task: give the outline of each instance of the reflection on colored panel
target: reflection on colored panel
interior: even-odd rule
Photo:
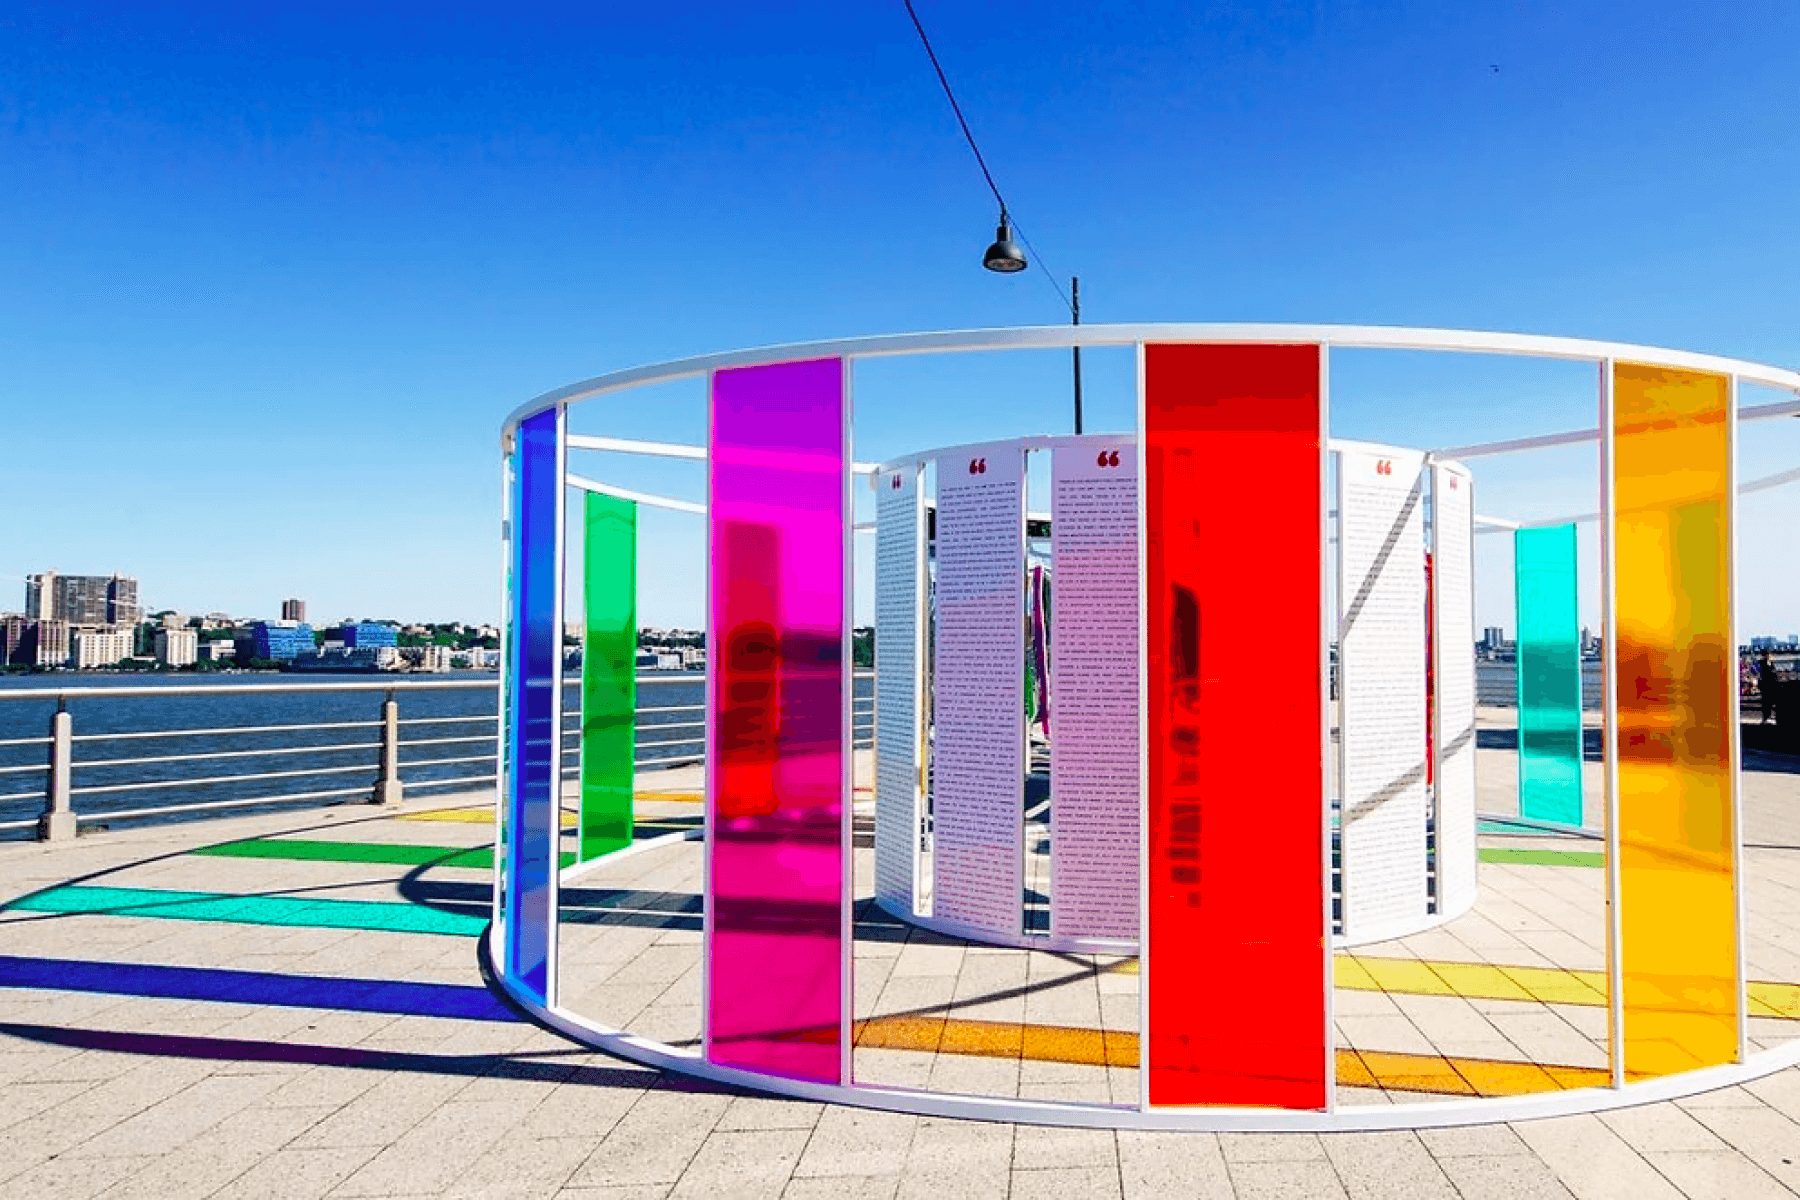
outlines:
[[[1322,1107],[1326,1100],[1320,657],[1320,350],[1315,346],[1150,345],[1145,350],[1144,442],[1148,673],[1148,1082],[1150,1103]],[[1279,651],[1271,653],[1270,631],[1279,631]]]
[[[1733,1060],[1737,1053],[1738,990],[1733,865],[1733,767],[1736,731],[1728,728],[1734,656],[1729,593],[1729,383],[1725,377],[1620,363],[1614,373],[1614,554],[1616,566],[1620,953],[1624,988],[1624,1066],[1628,1074],[1664,1074]]]
[[[709,972],[707,1056],[713,1063],[826,1082],[843,1082],[845,937],[844,780],[846,493],[846,413],[842,360],[830,359],[721,371],[714,376],[709,460],[711,549],[710,710],[712,749],[708,787],[711,913],[706,935]]]
[[[508,774],[506,971],[541,1001],[547,1000],[549,941],[553,917],[552,876],[558,833],[554,784],[559,774],[556,704],[562,639],[557,616],[560,587],[558,517],[563,491],[559,434],[560,410],[552,410],[524,419],[517,428],[511,516],[511,575],[506,692]]]
[[[1515,552],[1519,813],[1527,818],[1576,826],[1583,824],[1580,638],[1577,601],[1576,526],[1569,524],[1515,531]]]
[[[580,859],[591,859],[631,844],[633,831],[636,624],[635,619],[636,503],[602,494],[587,493],[585,517],[585,637],[581,697],[581,782]]]

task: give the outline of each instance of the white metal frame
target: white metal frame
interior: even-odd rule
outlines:
[[[644,1063],[703,1078],[783,1095],[929,1115],[1125,1129],[1362,1130],[1450,1126],[1589,1112],[1675,1098],[1746,1081],[1800,1062],[1800,1041],[1744,1057],[1737,1063],[1627,1084],[1622,1076],[1617,939],[1617,788],[1615,583],[1611,538],[1602,534],[1606,674],[1608,882],[1613,1086],[1503,1098],[1341,1108],[1312,1112],[1247,1109],[1136,1108],[938,1094],[897,1088],[809,1083],[710,1065],[701,1051],[681,1050],[600,1025],[559,1007],[554,1001],[554,956],[547,1005],[538,1005],[501,971],[500,985],[541,1021],[578,1041]],[[1345,347],[1509,355],[1593,362],[1601,369],[1601,419],[1598,429],[1447,450],[1445,456],[1468,458],[1588,441],[1601,443],[1603,515],[1612,509],[1612,364],[1615,359],[1726,375],[1731,381],[1734,414],[1741,420],[1800,414],[1800,400],[1735,411],[1737,387],[1743,381],[1800,394],[1800,372],[1717,356],[1610,342],[1519,334],[1335,325],[1135,324],[1002,329],[888,335],[737,351],[618,371],[545,394],[515,410],[502,425],[502,446],[508,446],[518,421],[546,409],[647,384],[709,375],[718,369],[826,357],[845,359],[847,388],[856,359],[916,354],[1109,345],[1134,347],[1137,358],[1138,429],[1143,421],[1145,342],[1319,344],[1323,387],[1331,347]],[[651,445],[675,457],[694,458],[693,448],[566,435],[559,416],[559,457],[569,448],[623,451]],[[1741,762],[1733,758],[1734,856],[1741,858]],[[583,872],[655,846],[648,842],[570,869]],[[1140,555],[1139,653],[1146,647],[1144,565]],[[1147,954],[1141,959],[1140,1009],[1147,1004],[1152,965]],[[1742,896],[1739,892],[1740,1021],[1742,1017]],[[1143,537],[1146,489],[1139,488],[1138,527]],[[1140,845],[1140,913],[1148,899]],[[710,927],[713,899],[707,894],[703,919]],[[1334,1063],[1332,1038],[1327,1038],[1328,1069]],[[1321,461],[1331,443],[1322,435]],[[1140,707],[1146,685],[1139,674]]]
[[[1599,378],[1600,423],[1601,533],[1602,672],[1605,867],[1607,995],[1610,1070],[1612,1087],[1622,1091],[1626,1085],[1624,1065],[1622,944],[1620,898],[1620,856],[1617,665],[1616,560],[1614,544],[1615,507],[1614,450],[1614,361],[1610,356],[1601,362]]]
[[[844,465],[839,493],[843,512],[840,548],[842,569],[840,663],[841,694],[840,757],[840,863],[840,1006],[839,1023],[840,1079],[847,1085],[853,1085],[854,1015],[854,807],[854,706],[853,611],[855,493],[853,480],[858,473],[853,462],[853,372],[848,362],[841,364],[841,459]]]
[[[1612,357],[1653,365],[1734,375],[1744,380],[1800,394],[1800,372],[1732,358],[1625,343],[1525,334],[1420,328],[1318,324],[1140,323],[1004,328],[895,334],[788,344],[703,355],[612,372],[542,394],[513,411],[502,424],[502,437],[510,434],[520,420],[546,408],[640,386],[703,376],[717,369],[829,357],[854,359],[937,353],[1087,346],[1134,346],[1148,342],[1249,343],[1279,344],[1316,343],[1327,349],[1334,347],[1454,352],[1599,362]],[[617,448],[588,446],[586,436],[576,448]]]
[[[560,866],[563,834],[560,815],[563,801],[564,778],[563,763],[564,750],[563,725],[565,658],[562,647],[565,627],[567,540],[567,489],[559,483],[567,477],[567,405],[558,405],[555,429],[555,471],[559,485],[554,487],[555,551],[553,573],[556,588],[553,596],[554,646],[551,680],[551,736],[549,748],[549,785],[553,809],[550,824],[548,890],[551,927],[546,936],[545,996],[549,1004],[559,1003],[560,947]]]
[[[1732,883],[1734,899],[1734,954],[1736,985],[1737,1064],[1747,1063],[1751,1053],[1748,1025],[1748,978],[1746,962],[1746,904],[1747,882],[1743,869],[1742,730],[1740,668],[1738,654],[1740,589],[1737,585],[1739,484],[1739,379],[1731,375],[1727,380],[1727,496],[1726,577],[1730,599],[1726,615],[1728,626],[1727,644],[1731,649],[1729,678],[1727,682],[1727,735],[1725,742],[1729,762]]]
[[[1139,945],[1148,946],[1151,936],[1150,917],[1149,788],[1143,785],[1149,780],[1148,691],[1148,665],[1137,672],[1138,725],[1139,828],[1140,834],[1138,860],[1139,910]],[[1149,663],[1149,597],[1147,524],[1150,458],[1141,444],[1137,445],[1139,478],[1136,496],[1136,538],[1140,550],[1136,562],[1137,604],[1137,663]],[[1139,1088],[1137,1112],[1147,1114],[1153,1111],[1150,1100],[1149,1040],[1150,1022],[1149,1000],[1153,962],[1149,954],[1139,954]],[[1146,343],[1139,340],[1134,348],[1134,442],[1142,443],[1139,435],[1146,425]],[[1322,877],[1329,906],[1329,873]],[[1327,908],[1325,930],[1331,928]]]

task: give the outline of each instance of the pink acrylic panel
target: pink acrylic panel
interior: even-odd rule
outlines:
[[[847,410],[842,359],[827,359],[719,371],[713,376],[709,452],[710,602],[708,655],[711,752],[707,780],[707,1058],[716,1064],[835,1084],[845,1082],[847,937],[845,746],[848,675],[845,620],[847,552]]]

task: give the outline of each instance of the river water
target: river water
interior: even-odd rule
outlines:
[[[1516,707],[1517,701],[1515,663],[1477,662],[1477,692],[1478,704],[1484,706]],[[1602,708],[1602,664],[1597,661],[1582,661],[1582,673],[1583,709],[1598,711]]]
[[[55,699],[7,700],[8,693],[49,688],[64,689],[74,736],[74,807],[85,814],[221,799],[371,787],[377,775],[382,691],[300,691],[307,686],[332,682],[383,683],[383,676],[282,675],[269,692],[207,695],[208,688],[264,682],[255,675],[76,675],[0,676],[0,743],[48,737]],[[459,672],[404,680],[408,682],[480,681],[487,687],[395,692],[401,724],[401,775],[408,785],[465,781],[472,786],[494,773],[494,761],[427,762],[493,756],[497,739],[497,677],[491,672]],[[33,818],[42,810],[47,745],[0,745],[0,822]],[[639,760],[698,754],[702,728],[656,729],[700,722],[700,708],[682,712],[639,712],[639,740],[670,744],[640,746]],[[639,708],[683,708],[704,703],[703,675],[670,676],[639,685]],[[214,776],[304,771],[322,766],[342,769],[250,781],[206,784],[186,782]],[[199,689],[196,695],[108,697],[111,688],[144,686]],[[115,738],[110,735],[188,729],[227,731],[193,737]],[[81,788],[147,784],[177,785],[82,795]],[[336,728],[241,733],[246,728],[325,724]],[[100,760],[153,758],[167,761],[108,766]],[[467,740],[409,747],[407,742],[448,738]],[[573,686],[564,693],[569,706],[578,703]],[[419,794],[453,793],[446,785]],[[867,694],[869,681],[858,680],[858,694]],[[198,757],[239,751],[230,757]]]

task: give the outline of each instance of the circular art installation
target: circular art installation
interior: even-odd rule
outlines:
[[[506,613],[495,913],[486,946],[496,983],[538,1021],[582,1043],[657,1067],[788,1096],[937,1115],[1114,1128],[1315,1130],[1422,1127],[1587,1111],[1694,1093],[1800,1062],[1800,1041],[1760,1049],[1751,1022],[1800,1017],[1800,999],[1747,976],[1734,604],[1738,430],[1745,422],[1800,413],[1800,400],[1740,407],[1739,382],[1800,394],[1796,372],[1699,354],[1561,338],[1417,329],[1163,324],[905,334],[720,354],[619,372],[540,396],[505,420]],[[924,448],[877,463],[856,458],[851,402],[858,363],[877,357],[1074,347],[1128,347],[1137,356],[1135,429]],[[1479,841],[1473,543],[1479,531],[1511,533],[1517,606],[1516,785],[1504,832],[1558,834],[1583,850],[1503,849],[1501,862],[1577,864],[1596,907],[1593,961],[1428,960],[1426,952],[1516,900],[1509,881],[1490,898]],[[1465,447],[1405,447],[1333,438],[1328,413],[1330,356],[1338,348],[1551,358],[1593,364],[1597,398],[1593,428]],[[708,547],[702,821],[648,837],[634,799],[642,713],[637,678],[637,517],[644,505],[692,514]],[[857,964],[891,982],[915,947],[1081,958],[1097,981],[1096,1026],[1070,1025],[1023,1006],[1004,1021],[859,994]],[[1598,456],[1602,698],[1584,733],[1575,525],[1477,514],[1482,458],[1587,443]],[[1588,1031],[1578,1062],[1548,1057],[1383,1049],[1374,1009],[1335,1011],[1334,994],[1534,1005]],[[564,984],[579,962],[621,963],[648,942],[621,920],[635,911],[690,921],[654,953],[694,979],[692,1036],[649,1036],[607,1023]],[[1092,1067],[1099,1084],[1062,1099],[1016,1075],[1009,1094],[866,1077],[856,1053],[993,1056]],[[632,405],[634,388],[703,379],[707,442],[687,446],[570,432],[570,406]],[[570,452],[695,459],[706,473],[705,502],[634,491],[570,469]],[[866,537],[874,616],[872,679],[852,664],[853,561]],[[564,658],[566,560],[579,539],[584,653],[578,669]],[[562,907],[582,890],[605,899],[578,939]],[[692,880],[686,908],[649,898],[648,879]],[[638,998],[630,1026],[662,1031],[667,1016]],[[579,674],[579,734],[565,736],[565,703]],[[625,996],[630,972],[582,996]]]

